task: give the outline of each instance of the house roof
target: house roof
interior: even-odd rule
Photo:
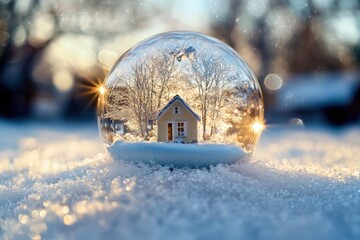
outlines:
[[[157,120],[162,116],[163,116],[176,100],[179,100],[195,118],[199,121],[201,120],[200,116],[192,110],[188,104],[178,95],[177,95],[172,98],[167,104],[157,115],[155,119],[156,120]]]

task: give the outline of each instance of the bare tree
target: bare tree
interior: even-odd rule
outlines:
[[[154,119],[156,114],[162,105],[170,82],[174,78],[175,68],[174,57],[165,51],[161,51],[154,54],[148,54],[142,59],[134,63],[131,67],[130,71],[126,74],[121,75],[119,80],[120,86],[114,86],[107,97],[108,106],[106,106],[107,110],[106,116],[115,119],[121,119],[126,118],[130,121],[128,124],[137,125],[132,127],[138,129],[141,136],[146,138],[153,126]]]
[[[203,138],[206,139],[208,130],[210,127],[210,132],[209,137],[212,136],[216,129],[216,125],[218,121],[222,107],[224,106],[224,89],[227,84],[227,79],[229,76],[229,70],[227,66],[223,64],[224,60],[220,57],[207,56],[205,57],[198,56],[192,63],[192,69],[194,76],[194,80],[197,90],[198,100],[200,100],[200,108],[202,119],[202,124]]]

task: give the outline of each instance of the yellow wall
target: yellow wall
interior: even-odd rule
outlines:
[[[173,125],[175,129],[173,138],[175,139],[177,138],[176,133],[176,121],[186,121],[187,123],[187,136],[182,138],[184,142],[189,142],[189,143],[193,140],[197,140],[197,120],[193,114],[178,100],[176,100],[171,106],[157,121],[158,132],[157,141],[160,142],[167,142],[168,131],[167,126],[168,128],[168,122],[173,122]],[[176,106],[180,106],[181,108],[181,113],[179,114],[174,114],[173,108]]]

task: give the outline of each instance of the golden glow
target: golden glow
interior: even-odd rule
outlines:
[[[76,222],[77,218],[75,215],[71,214],[68,214],[63,217],[63,221],[65,225],[72,225]]]
[[[85,78],[83,79],[87,82],[83,83],[81,83],[79,84],[82,89],[82,92],[79,96],[91,95],[91,99],[86,107],[86,108],[100,96],[105,94],[106,90],[106,89],[103,85],[102,81],[100,78],[94,79]],[[106,72],[105,70],[104,68],[104,72]]]
[[[99,92],[101,95],[105,93],[106,90],[104,86],[100,86],[99,88]]]
[[[18,219],[20,223],[25,225],[26,224],[28,223],[30,219],[28,215],[24,214],[20,214],[18,217]]]
[[[258,122],[254,122],[251,126],[251,127],[255,133],[258,133],[262,131],[265,127],[266,126],[262,123]]]

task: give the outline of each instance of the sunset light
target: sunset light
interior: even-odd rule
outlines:
[[[102,86],[99,87],[99,92],[101,95],[105,93],[106,89]]]
[[[101,79],[99,78],[96,79],[86,78],[84,83],[79,84],[80,88],[82,89],[80,94],[78,95],[79,97],[84,96],[91,96],[91,98],[86,107],[86,108],[93,102],[101,95],[102,95],[106,92],[106,88],[101,84],[103,84]]]
[[[258,122],[254,122],[251,126],[254,132],[257,133],[261,132],[265,127],[266,126],[262,123]]]

